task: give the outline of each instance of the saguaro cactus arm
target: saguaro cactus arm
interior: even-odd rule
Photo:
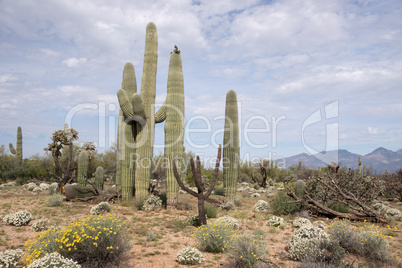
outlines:
[[[14,155],[16,154],[16,150],[11,142],[10,144],[9,142],[9,147],[11,154],[15,154]]]
[[[125,117],[129,118],[129,117],[133,116],[133,107],[126,93],[123,89],[119,89],[117,92],[117,96],[118,98],[119,104]]]
[[[131,98],[133,113],[133,120],[137,122],[145,120],[146,114],[145,116],[145,111],[142,99],[140,94],[136,93],[134,93]]]
[[[166,120],[166,116],[167,108],[166,102],[165,100],[164,104],[163,104],[155,115],[155,123],[161,123],[165,121]]]

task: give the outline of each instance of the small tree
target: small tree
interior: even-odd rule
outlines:
[[[197,193],[185,186],[183,182],[180,178],[180,176],[177,170],[175,161],[172,162],[174,175],[180,187],[185,191],[191,195],[198,198],[198,205],[199,221],[201,225],[205,225],[207,223],[206,220],[204,205],[205,200],[209,197],[213,190],[218,176],[219,168],[221,157],[221,147],[219,145],[217,158],[212,181],[208,190],[204,193],[205,187],[204,189],[204,184],[202,180],[201,169],[201,164],[199,156],[196,157],[196,166],[195,166],[193,157],[190,158],[190,163],[194,181],[196,185],[198,191]]]
[[[53,158],[55,163],[56,168],[61,172],[61,176],[56,175],[48,170],[50,173],[59,179],[58,187],[59,191],[63,186],[71,181],[74,177],[74,172],[77,167],[73,165],[73,142],[78,139],[78,132],[72,128],[67,128],[64,130],[58,130],[54,131],[51,138],[52,142],[48,144],[48,147],[43,149],[47,152],[47,151],[51,152]],[[65,167],[63,167],[60,160],[61,160],[63,146],[68,149],[67,159]]]

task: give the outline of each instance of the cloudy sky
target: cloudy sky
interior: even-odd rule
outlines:
[[[146,24],[152,20],[158,28],[159,48],[156,103],[160,104],[165,100],[169,57],[174,45],[180,47],[183,63],[187,132],[185,144],[186,149],[209,157],[216,154],[216,144],[221,143],[226,92],[231,89],[237,91],[241,123],[241,157],[284,157],[304,152],[311,153],[339,148],[360,154],[366,154],[381,146],[395,151],[402,148],[402,1],[398,0],[337,0],[333,1],[311,0],[246,1],[234,0],[152,0],[148,1],[66,0],[0,0],[0,144],[15,143],[17,126],[22,126],[24,141],[24,158],[43,151],[53,131],[62,128],[66,121],[78,131],[81,142],[92,141],[97,143],[100,153],[115,141],[116,134],[118,107],[116,92],[120,87],[123,67],[128,60],[135,65],[138,87],[141,83]],[[156,126],[155,153],[163,151],[163,124]]]

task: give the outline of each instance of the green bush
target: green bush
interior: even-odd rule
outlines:
[[[214,195],[223,196],[224,196],[224,188],[214,188]]]
[[[328,206],[331,209],[341,213],[351,213],[352,211],[348,206],[342,203],[336,202],[332,203]]]
[[[274,213],[275,214],[280,215],[284,215],[293,214],[302,210],[303,209],[301,205],[296,203],[286,203],[284,202],[295,201],[284,192],[280,190],[272,199],[270,203],[270,206]]]
[[[57,252],[62,256],[77,262],[84,267],[105,267],[119,264],[125,254],[129,249],[129,238],[126,231],[125,222],[113,215],[103,216],[98,216],[92,215],[82,220],[74,222],[64,228],[58,229],[49,229],[37,235],[25,244],[26,248],[25,260],[28,265],[50,253]]]
[[[146,196],[136,196],[133,201],[133,203],[134,207],[138,210],[142,210],[145,202],[148,197]]]
[[[388,248],[389,244],[384,235],[380,232],[376,230],[370,230],[366,231],[362,231],[359,235],[359,240],[362,242],[361,247],[359,247],[358,253],[363,256],[370,260],[375,261],[386,262],[391,260],[390,253],[387,248]]]
[[[46,206],[50,207],[54,207],[61,206],[63,204],[64,196],[60,194],[53,194],[47,198],[45,202]]]
[[[360,246],[360,242],[357,233],[351,228],[350,223],[348,220],[336,220],[338,221],[333,221],[330,225],[327,230],[327,232],[330,236],[331,240],[335,240],[339,242],[340,246],[346,250],[346,252],[351,253],[356,253],[358,249]]]
[[[240,199],[235,199],[234,201],[234,205],[238,207],[241,207],[242,205],[242,203]]]
[[[155,241],[156,239],[155,234],[152,232],[147,232],[146,235],[146,241]]]
[[[207,203],[204,205],[205,215],[209,218],[216,218],[217,216],[217,208],[212,204]]]
[[[264,258],[266,247],[262,239],[255,240],[249,236],[244,236],[240,237],[237,237],[234,241],[232,246],[229,252],[229,258],[231,263],[231,267],[242,268],[252,268],[257,266]]]
[[[230,224],[226,223],[222,223],[216,224],[212,224],[204,225],[196,229],[196,230],[191,236],[195,238],[198,243],[199,248],[202,250],[213,253],[218,253],[223,252],[228,249],[231,244],[233,240],[237,235],[234,229]]]

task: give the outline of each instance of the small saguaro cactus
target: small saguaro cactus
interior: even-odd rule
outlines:
[[[102,166],[97,167],[97,168],[95,172],[95,187],[99,190],[103,190],[104,180],[104,170]]]
[[[22,163],[22,130],[20,126],[18,126],[17,131],[17,140],[16,147],[15,149],[12,143],[9,143],[9,148],[11,153],[14,154],[17,159],[18,159],[19,163]]]
[[[78,162],[78,166],[77,177],[78,185],[84,187],[86,186],[86,183],[88,172],[89,157],[87,152],[86,151],[82,151],[79,155]]]
[[[225,123],[224,133],[223,156],[223,174],[224,190],[225,200],[230,202],[234,202],[235,197],[236,193],[236,188],[238,176],[239,166],[239,131],[238,116],[237,95],[235,91],[229,90],[226,96]]]
[[[175,161],[172,162],[173,171],[178,184],[185,191],[198,199],[198,207],[199,219],[200,225],[204,225],[207,223],[206,220],[204,205],[205,200],[207,200],[213,190],[218,176],[219,168],[221,157],[221,147],[219,145],[217,158],[215,167],[212,181],[207,191],[205,192],[204,184],[202,180],[201,167],[201,162],[199,156],[197,156],[195,165],[194,160],[191,156],[190,163],[194,181],[197,188],[197,192],[196,192],[185,186],[176,167]]]
[[[304,195],[305,183],[303,180],[300,179],[296,181],[295,188],[295,193],[298,197],[303,198]]]
[[[362,175],[360,174],[362,174],[362,169],[361,165],[362,167],[362,162],[360,157],[359,156],[358,163],[358,174]]]

